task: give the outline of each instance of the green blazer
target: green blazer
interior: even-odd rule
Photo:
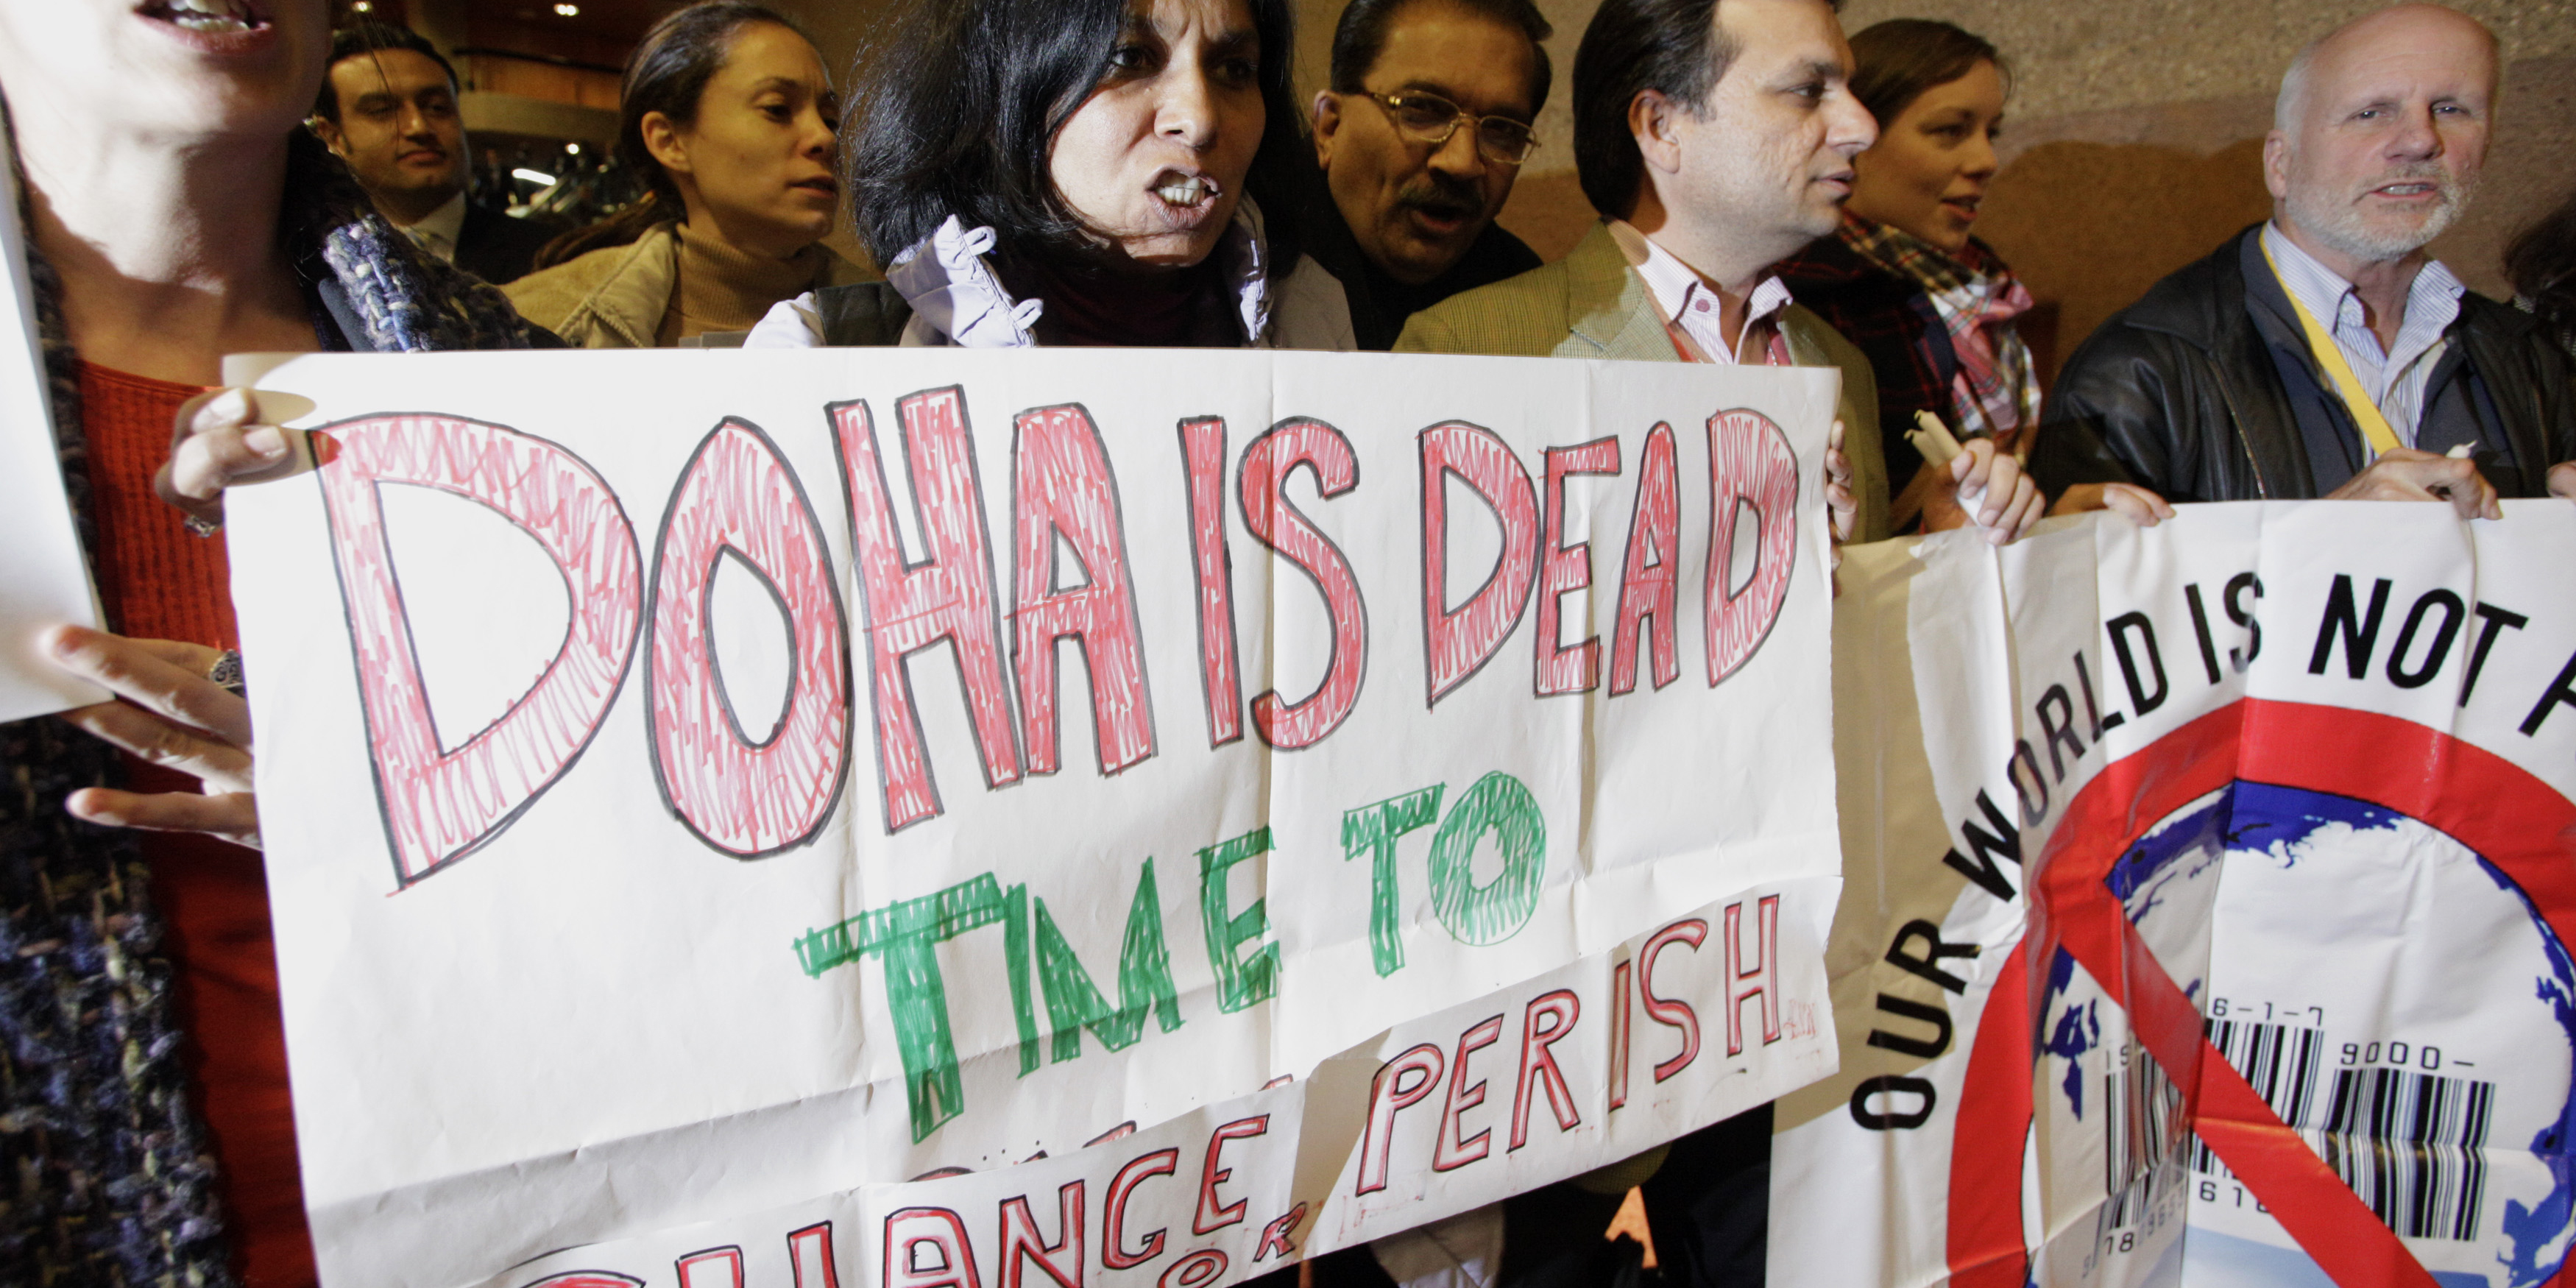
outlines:
[[[1597,224],[1566,258],[1510,279],[1457,295],[1413,316],[1396,343],[1397,352],[1569,357],[1672,362],[1680,360],[1646,284],[1630,267],[1605,224]],[[1796,365],[1838,367],[1843,374],[1840,407],[1860,510],[1857,542],[1891,537],[1888,479],[1879,440],[1875,378],[1865,356],[1814,313],[1794,304],[1782,314],[1780,328]]]

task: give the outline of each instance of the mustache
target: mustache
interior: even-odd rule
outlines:
[[[2446,197],[2456,200],[2464,190],[2464,184],[2436,163],[2413,163],[2393,166],[2361,185],[2359,192],[2369,192],[2395,182],[2427,182],[2432,184]]]
[[[1472,182],[1435,173],[1427,173],[1404,184],[1395,195],[1398,206],[1450,217],[1471,219],[1483,215],[1486,205],[1482,190]]]

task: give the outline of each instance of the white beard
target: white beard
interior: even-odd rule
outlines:
[[[2474,185],[2464,185],[2444,173],[2394,176],[2437,184],[2441,202],[2421,223],[2407,229],[2374,225],[2355,201],[2342,200],[2294,183],[2284,203],[2293,222],[2324,245],[2342,254],[2367,262],[2390,262],[2413,253],[2446,231],[2460,216],[2474,192]],[[2376,188],[2390,179],[2384,176],[2371,185]]]

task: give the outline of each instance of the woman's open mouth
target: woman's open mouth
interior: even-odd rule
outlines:
[[[1168,170],[1157,176],[1151,190],[1163,203],[1180,210],[1191,210],[1212,204],[1219,195],[1219,187],[1213,179],[1207,176]]]
[[[150,0],[137,10],[142,16],[171,24],[194,34],[216,36],[247,34],[269,28],[268,16],[247,0]]]

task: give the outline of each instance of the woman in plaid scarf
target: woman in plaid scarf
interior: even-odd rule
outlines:
[[[1962,440],[1984,436],[2025,461],[2038,425],[2041,394],[2029,349],[2013,325],[2033,298],[1992,249],[1969,233],[1999,164],[1994,147],[2010,88],[2010,69],[1992,43],[1948,23],[1904,18],[1876,24],[1851,38],[1857,65],[1851,90],[1881,123],[1879,141],[1856,160],[1856,187],[1837,235],[1819,241],[1778,270],[1797,300],[1822,316],[1869,357],[1878,381],[1881,428],[1897,527],[1945,528],[1964,523],[1945,470],[1930,469],[1906,435],[1923,411],[1938,417]],[[2150,512],[2162,504],[2142,492],[2110,500]]]

